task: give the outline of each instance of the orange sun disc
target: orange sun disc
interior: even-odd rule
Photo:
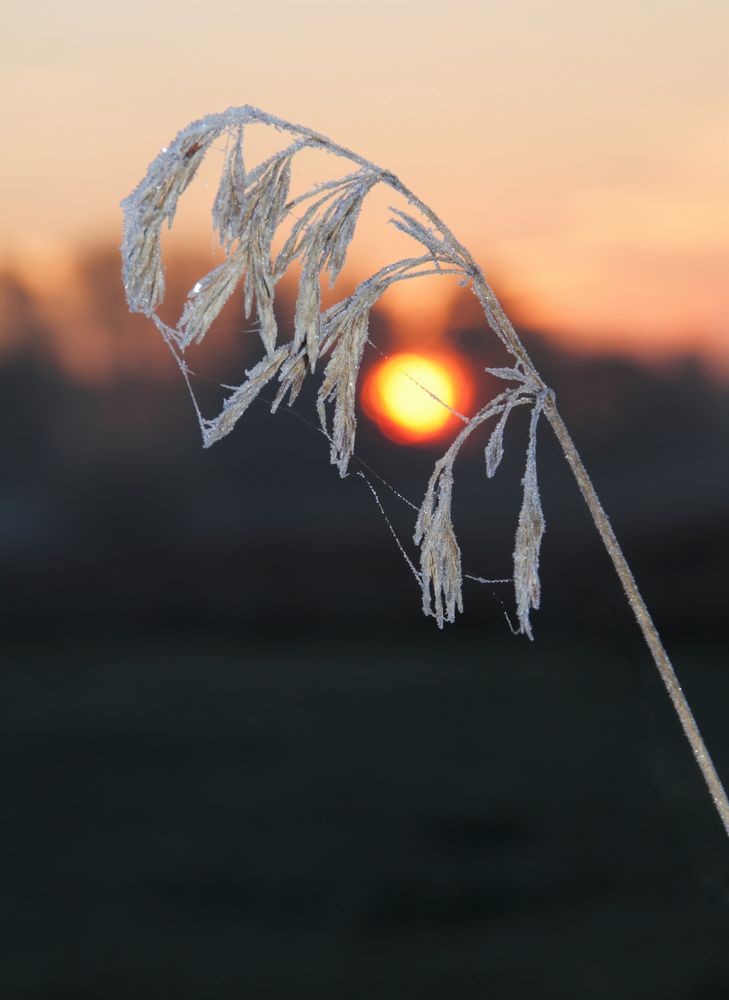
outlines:
[[[387,437],[400,443],[426,443],[437,439],[453,429],[454,424],[460,422],[451,410],[463,411],[468,406],[472,394],[469,378],[456,360],[444,354],[399,353],[382,361],[370,370],[363,387],[362,401],[365,411]]]

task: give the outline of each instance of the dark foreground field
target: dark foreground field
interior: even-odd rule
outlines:
[[[4,753],[0,979],[6,1000],[120,1000],[128,998],[256,998],[499,1000],[724,1000],[729,994],[729,862],[722,832],[650,663],[617,655],[612,643],[544,636],[537,641],[477,639],[454,630],[426,641],[369,634],[359,626],[345,636],[266,639],[102,635],[7,644],[2,679]],[[720,646],[679,645],[672,650],[720,770],[729,773],[725,713],[729,684]]]
[[[513,586],[465,581],[465,614],[442,634],[419,613],[421,593],[377,508],[369,482],[412,560],[415,514],[444,443],[403,450],[359,414],[355,473],[340,481],[317,423],[314,385],[272,418],[264,395],[223,443],[204,451],[186,390],[151,323],[126,312],[116,248],[90,255],[79,272],[81,312],[52,312],[12,275],[0,275],[0,320],[7,346],[0,362],[0,422],[6,430],[0,490],[0,1000],[727,1000],[729,996],[729,853],[727,842],[615,576],[552,433],[539,429],[538,464],[547,529],[541,554],[542,608],[534,616],[535,642],[510,637],[502,611],[513,615]],[[729,397],[725,382],[690,358],[653,369],[626,360],[559,354],[546,338],[524,337],[583,455],[725,781],[729,774],[729,677],[726,635],[729,552]],[[529,420],[524,408],[509,418],[504,459],[494,480],[484,477],[484,438],[473,437],[457,461],[453,513],[466,575],[511,578]],[[220,404],[219,384],[239,376],[258,333],[241,330],[238,313],[193,366],[211,416]],[[80,382],[58,363],[57,350],[79,329],[106,345],[115,370],[106,383]],[[454,310],[447,336],[490,398],[484,370],[505,361],[473,320]],[[375,312],[370,334],[385,353],[403,345]]]

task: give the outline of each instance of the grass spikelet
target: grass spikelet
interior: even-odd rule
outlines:
[[[246,263],[244,255],[229,258],[206,275],[189,293],[179,325],[181,333],[180,345],[182,349],[192,343],[200,344],[210,327],[234,291],[244,272]]]
[[[364,199],[379,178],[378,174],[365,172],[348,184],[344,192],[328,209],[319,228],[318,239],[321,245],[320,270],[329,272],[329,283],[332,288],[344,265],[347,251],[353,237]]]
[[[248,248],[244,303],[245,317],[250,317],[253,301],[255,297],[260,336],[267,352],[272,353],[277,337],[277,325],[273,307],[275,279],[271,257],[271,247],[276,228],[283,218],[290,181],[292,152],[288,150],[272,158],[258,175],[253,175],[254,179],[246,195],[245,227],[244,238]]]
[[[350,301],[349,308],[343,310],[328,332],[330,340],[336,341],[317,396],[317,407],[322,429],[331,438],[330,459],[337,467],[342,478],[346,476],[349,462],[354,449],[356,426],[355,404],[357,379],[368,332],[370,301],[366,298],[354,295]],[[334,399],[334,412],[331,435],[328,430],[325,404]]]
[[[306,257],[302,272],[296,306],[294,325],[294,348],[298,349],[305,344],[311,368],[313,372],[318,357],[321,325],[320,307],[321,297],[319,259],[320,254],[318,244],[313,244]]]
[[[396,208],[391,208],[394,217],[390,221],[396,228],[420,243],[429,251],[434,260],[453,264],[458,267],[463,266],[464,261],[460,254],[454,253],[450,247],[430,229],[425,226],[418,220],[406,212]]]
[[[165,222],[171,227],[180,197],[190,184],[215,136],[214,130],[203,122],[195,124],[180,134],[172,145],[160,153],[137,188],[122,202],[124,213],[124,235],[122,247],[123,277],[128,303],[132,310],[151,315],[164,298],[165,286],[161,257],[160,240],[162,227]]]
[[[247,379],[225,401],[221,412],[215,419],[204,421],[203,444],[206,449],[229,433],[236,423],[266,385],[274,378],[291,351],[288,345],[282,345],[270,355],[266,355],[251,369],[246,371]]]
[[[300,351],[296,354],[290,354],[281,367],[279,374],[280,386],[272,405],[271,412],[275,413],[288,391],[289,397],[288,403],[290,407],[299,394],[308,371],[307,355],[305,351]]]
[[[256,309],[260,336],[265,349],[269,354],[273,352],[277,338],[277,323],[274,311],[274,280],[268,255],[263,248],[258,247],[249,258],[249,268],[246,278],[246,316],[250,316],[250,306],[251,298],[255,292]]]
[[[234,241],[242,239],[245,231],[246,175],[243,154],[243,129],[239,128],[233,142],[228,149],[219,187],[212,210],[213,228],[218,234],[221,245],[228,251]]]
[[[503,439],[506,423],[513,407],[519,403],[525,401],[519,390],[507,392],[501,415],[488,440],[485,450],[486,473],[488,478],[493,478],[504,454]]]
[[[461,555],[451,518],[451,507],[453,483],[452,460],[449,452],[444,458],[437,462],[417,518],[414,536],[415,543],[420,546],[420,577],[422,593],[422,608],[425,615],[435,617],[438,627],[442,629],[445,622],[454,622],[456,610],[463,612]]]
[[[536,458],[536,433],[539,417],[543,407],[544,397],[539,395],[534,403],[531,414],[525,473],[523,479],[523,499],[518,522],[514,553],[514,581],[519,631],[533,639],[530,621],[530,611],[539,609],[540,603],[539,555],[545,524],[541,503],[537,477]]]
[[[310,247],[317,227],[311,224],[317,212],[353,180],[361,175],[357,173],[337,180],[316,186],[288,204],[287,209],[292,212],[305,202],[310,202],[302,216],[295,221],[287,238],[275,261],[274,272],[277,277],[281,276],[292,262]]]

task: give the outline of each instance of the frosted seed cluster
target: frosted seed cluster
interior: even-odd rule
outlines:
[[[157,157],[136,189],[124,200],[123,275],[129,308],[152,317],[179,365],[193,398],[205,448],[226,436],[265,387],[277,383],[272,412],[287,398],[289,406],[296,398],[305,379],[324,365],[316,401],[320,425],[330,441],[330,458],[342,477],[347,475],[356,439],[356,386],[366,344],[371,310],[386,290],[395,283],[434,274],[456,275],[462,285],[471,284],[491,325],[516,361],[513,368],[489,369],[498,378],[514,384],[471,417],[435,467],[416,519],[414,541],[419,547],[423,611],[441,627],[463,609],[461,555],[451,517],[454,461],[464,440],[487,419],[498,418],[485,449],[486,476],[493,477],[504,453],[504,432],[509,415],[516,405],[532,405],[523,497],[514,550],[514,580],[519,630],[531,638],[530,611],[539,607],[539,552],[544,525],[536,474],[536,429],[545,401],[545,389],[474,260],[443,223],[392,174],[313,131],[245,105],[189,124]],[[226,258],[192,287],[176,327],[167,326],[156,313],[166,291],[159,239],[165,222],[171,227],[179,201],[212,145],[225,141],[225,157],[212,211],[212,225]],[[264,353],[211,419],[201,415],[184,356],[188,348],[203,341],[228,300],[240,288],[244,316],[255,315]],[[381,183],[403,196],[415,214],[394,206],[390,222],[416,244],[415,255],[389,264],[360,283],[350,295],[321,311],[321,280],[326,274],[332,286],[342,270],[367,194]],[[318,184],[292,200],[289,193],[296,156],[305,149],[317,149],[348,161],[356,168],[344,177]],[[301,268],[291,341],[280,344],[274,307],[276,285],[295,261]],[[264,124],[291,137],[289,145],[248,171],[244,158],[245,128],[252,124]],[[292,223],[289,233],[275,258],[271,247],[283,223]]]

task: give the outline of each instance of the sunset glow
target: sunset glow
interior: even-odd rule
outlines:
[[[408,353],[399,353],[381,362],[370,371],[363,387],[362,400],[365,410],[387,437],[400,443],[426,442],[439,438],[457,422],[458,418],[452,411],[466,408],[472,394],[470,380],[460,365],[446,355],[427,355]]]
[[[59,343],[82,339],[77,286],[59,283],[80,251],[118,247],[121,228],[120,200],[138,183],[151,159],[190,119],[246,102],[318,130],[393,172],[432,207],[481,265],[512,319],[573,351],[621,353],[655,363],[690,352],[720,377],[729,376],[729,173],[726,154],[728,6],[719,0],[673,3],[541,4],[534,0],[502,6],[457,0],[446,9],[434,1],[372,0],[367,5],[278,1],[255,5],[219,0],[210,18],[186,0],[100,5],[89,0],[72,0],[62,5],[10,4],[0,44],[0,77],[6,94],[5,133],[12,137],[0,162],[0,184],[6,196],[0,226],[0,273],[28,275],[54,326],[75,310]],[[388,293],[381,307],[390,313],[404,350],[411,335],[443,342],[451,291],[442,285],[406,281]],[[388,223],[389,194],[372,192],[347,259],[349,285],[412,250],[405,236]],[[208,215],[215,188],[201,175],[175,217],[176,250],[212,256]],[[86,348],[73,348],[82,378],[113,370],[116,347],[95,362]],[[57,268],[47,270],[45,246],[59,247]],[[313,168],[312,182],[326,180],[329,164]],[[241,58],[241,38],[254,40]]]

